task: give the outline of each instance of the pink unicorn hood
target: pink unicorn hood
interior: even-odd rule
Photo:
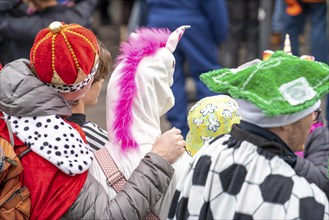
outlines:
[[[168,111],[174,104],[174,97],[170,87],[173,82],[173,76],[175,65],[175,59],[173,53],[187,26],[182,26],[171,33],[168,29],[144,28],[139,29],[129,37],[128,41],[121,44],[120,50],[120,54],[117,60],[117,65],[112,75],[108,85],[106,102],[107,116],[107,128],[109,139],[115,146],[119,146],[124,153],[130,149],[135,149],[142,145],[147,145],[152,146],[156,138],[161,135],[160,124],[160,117]]]

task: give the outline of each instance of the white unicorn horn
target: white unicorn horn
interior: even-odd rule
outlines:
[[[288,54],[292,55],[291,48],[291,44],[289,34],[286,34],[285,37],[284,46],[283,51]]]
[[[192,27],[189,25],[183,25],[185,26],[181,26],[171,33],[166,43],[166,48],[170,50],[172,53],[174,52],[176,48],[178,43],[183,35],[186,29]]]

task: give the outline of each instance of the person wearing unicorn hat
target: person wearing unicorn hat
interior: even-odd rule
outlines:
[[[276,51],[266,60],[254,60],[235,69],[221,69],[202,74],[201,79],[213,92],[228,93],[236,100],[240,107],[241,120],[240,124],[234,126],[229,134],[219,136],[203,146],[195,156],[190,168],[181,179],[177,187],[176,196],[170,211],[169,219],[185,219],[189,217],[203,219],[329,219],[329,212],[328,199],[323,191],[328,192],[328,180],[310,160],[295,156],[294,152],[302,150],[312,124],[317,121],[321,99],[329,90],[329,66],[324,63],[313,61],[309,58],[305,59],[288,54],[282,51]]]
[[[181,141],[182,137],[178,132],[172,131],[165,133],[151,146],[152,150],[142,158],[139,164],[120,194],[111,200],[107,196],[103,188],[88,171],[94,158],[90,148],[86,142],[84,133],[78,125],[65,120],[71,113],[71,102],[80,98],[89,90],[99,63],[99,48],[96,36],[89,30],[77,24],[67,24],[55,21],[51,23],[48,28],[42,29],[37,35],[30,53],[30,60],[20,59],[7,64],[0,72],[0,136],[9,142],[14,139],[13,145],[17,155],[21,155],[21,162],[24,168],[21,179],[23,187],[21,191],[17,191],[15,199],[19,201],[31,198],[30,213],[24,213],[26,218],[40,219],[136,219],[145,216],[147,212],[165,192],[171,181],[174,171],[170,164],[178,159],[184,151],[185,142]],[[148,193],[152,193],[152,197]]]
[[[107,181],[110,176],[107,172],[103,172],[106,161],[112,160],[120,174],[117,181],[125,181],[131,174],[145,154],[151,150],[153,144],[161,134],[160,123],[160,117],[166,113],[174,104],[174,98],[172,90],[170,88],[173,82],[173,76],[175,65],[175,59],[173,53],[187,26],[182,26],[171,33],[168,29],[144,28],[140,28],[129,37],[128,41],[121,45],[121,52],[118,58],[116,67],[109,82],[107,90],[107,101],[106,105],[107,113],[107,130],[110,142],[103,148],[95,154],[98,163],[93,163],[91,172],[100,183],[104,186],[110,198],[113,198],[119,190],[115,183]],[[169,187],[166,192],[152,209],[151,216],[166,219],[177,181],[182,171],[186,168],[191,157],[185,153],[181,159],[173,164],[175,170],[175,174]],[[180,133],[180,130],[174,128],[174,131]]]

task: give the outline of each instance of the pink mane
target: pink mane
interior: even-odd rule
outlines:
[[[123,65],[121,71],[121,75],[118,81],[119,93],[119,98],[114,107],[114,115],[113,130],[115,143],[120,144],[122,152],[132,148],[137,148],[138,144],[134,138],[131,129],[133,117],[132,116],[132,106],[134,98],[137,92],[137,89],[135,81],[135,75],[139,62],[145,57],[155,54],[157,50],[165,46],[168,38],[171,33],[168,29],[140,28],[135,33],[139,36],[135,37],[130,37],[127,42],[121,44],[120,49],[120,54],[117,59],[116,66],[118,66],[122,61]]]

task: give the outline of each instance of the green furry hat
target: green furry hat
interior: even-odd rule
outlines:
[[[248,63],[236,69],[229,69],[225,68],[205,73],[199,77],[208,87],[211,91],[221,93],[229,93],[233,98],[245,100],[253,104],[260,109],[266,115],[270,117],[291,114],[302,111],[316,104],[329,90],[329,65],[320,62],[305,60],[295,56],[287,54],[282,51],[277,51],[267,60],[262,61],[258,60]]]

